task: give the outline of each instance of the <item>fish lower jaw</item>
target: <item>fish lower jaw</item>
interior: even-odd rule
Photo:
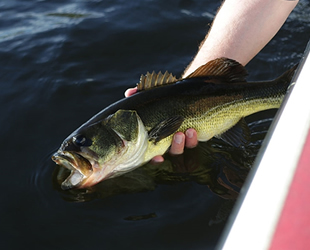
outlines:
[[[105,179],[111,178],[109,177],[111,176],[102,174],[100,170],[98,168],[94,168],[94,170],[91,175],[87,176],[75,169],[71,169],[71,172],[69,176],[62,182],[61,187],[64,190],[75,188],[79,189],[88,188],[96,184]]]
[[[95,185],[103,180],[110,178],[109,176],[104,176],[99,173],[93,173],[91,176],[87,177],[84,179],[82,179],[78,186],[75,187],[79,189],[84,188],[88,188]]]
[[[68,163],[62,163],[58,165],[60,165],[65,168],[66,168],[71,171],[70,175],[62,182],[61,187],[64,190],[66,190],[79,187],[83,180],[87,178],[84,174],[77,170],[77,168],[71,164],[67,162]]]
[[[109,178],[110,177],[106,177],[102,174],[102,170],[99,166],[98,163],[94,163],[92,172],[88,175],[85,175],[73,166],[74,167],[70,168],[71,172],[70,174],[61,185],[61,188],[64,190],[75,188],[79,189],[86,188],[90,187],[96,184],[105,179]]]
[[[64,190],[66,190],[74,188],[81,186],[80,185],[86,177],[83,174],[76,170],[71,170],[71,171],[70,175],[66,178],[66,180],[62,182],[61,187]]]
[[[93,166],[96,170],[98,168],[98,164],[95,160],[89,159],[79,153],[63,151],[59,150],[52,156],[52,160],[57,164],[71,171],[68,177],[62,182],[61,187],[64,190],[75,188],[82,188],[83,184],[93,173]]]
[[[110,165],[103,165],[96,164],[95,167],[93,165],[93,171],[91,175],[86,177],[82,181],[76,188],[88,188],[97,184],[102,181],[113,178],[117,177],[132,170],[137,167],[132,167],[128,169],[124,170],[121,166],[122,171],[121,171],[117,168],[120,166]]]

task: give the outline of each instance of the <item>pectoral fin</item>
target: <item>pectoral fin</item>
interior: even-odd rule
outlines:
[[[149,139],[150,141],[154,141],[155,144],[161,140],[176,132],[184,121],[184,118],[181,116],[175,116],[170,118],[169,118],[161,122],[157,125],[151,130],[149,132]]]
[[[127,141],[131,141],[138,137],[139,130],[138,129],[138,119],[140,119],[136,111],[132,110],[119,110],[107,118],[106,122],[107,126],[108,126],[112,129],[123,139]]]
[[[242,118],[237,124],[224,133],[216,137],[223,140],[224,141],[229,144],[236,147],[241,147],[245,145],[249,142],[251,136],[251,132],[244,118]]]

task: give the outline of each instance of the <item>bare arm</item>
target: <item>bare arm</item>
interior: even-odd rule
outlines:
[[[233,59],[245,65],[269,42],[282,26],[290,13],[298,3],[298,0],[293,1],[281,0],[226,0],[220,9],[214,20],[210,31],[203,42],[196,56],[191,64],[184,72],[184,76],[187,76],[200,66],[211,60],[221,57],[225,57]]]

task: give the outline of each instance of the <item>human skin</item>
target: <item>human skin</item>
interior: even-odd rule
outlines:
[[[226,0],[221,7],[216,16],[209,32],[202,43],[196,56],[185,71],[183,77],[187,76],[200,66],[211,60],[221,57],[225,57],[233,59],[244,65],[245,65],[272,39],[282,26],[291,12],[297,4],[298,0],[293,1],[281,0]]]
[[[221,57],[231,58],[245,65],[272,39],[282,26],[291,12],[297,4],[298,0],[289,1],[285,0],[226,0],[220,8],[213,22],[210,30],[201,44],[197,54],[184,72],[183,78],[187,77],[190,73],[194,72],[197,68],[211,60]],[[171,147],[169,152],[174,155],[183,154],[184,147],[193,148],[198,144],[196,131],[190,127],[185,133],[178,132],[174,135]],[[137,92],[137,88],[130,88],[125,93],[126,98],[127,97]],[[161,162],[165,160],[162,156],[156,156],[151,160],[154,162]]]

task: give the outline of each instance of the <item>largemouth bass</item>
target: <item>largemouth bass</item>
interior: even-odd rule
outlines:
[[[142,76],[138,85],[138,93],[110,105],[81,126],[65,139],[60,148],[52,157],[53,161],[72,171],[62,185],[62,189],[77,188],[84,188],[94,185],[103,180],[115,177],[130,171],[142,165],[155,156],[164,154],[171,144],[172,138],[175,132],[192,128],[196,129],[199,141],[206,141],[214,137],[220,138],[228,143],[237,147],[246,142],[247,126],[242,118],[260,111],[279,107],[290,85],[296,66],[286,72],[275,80],[269,81],[248,83],[245,79],[247,73],[244,67],[236,61],[225,58],[218,58],[202,66],[186,78],[177,80],[172,74],[153,73]]]

